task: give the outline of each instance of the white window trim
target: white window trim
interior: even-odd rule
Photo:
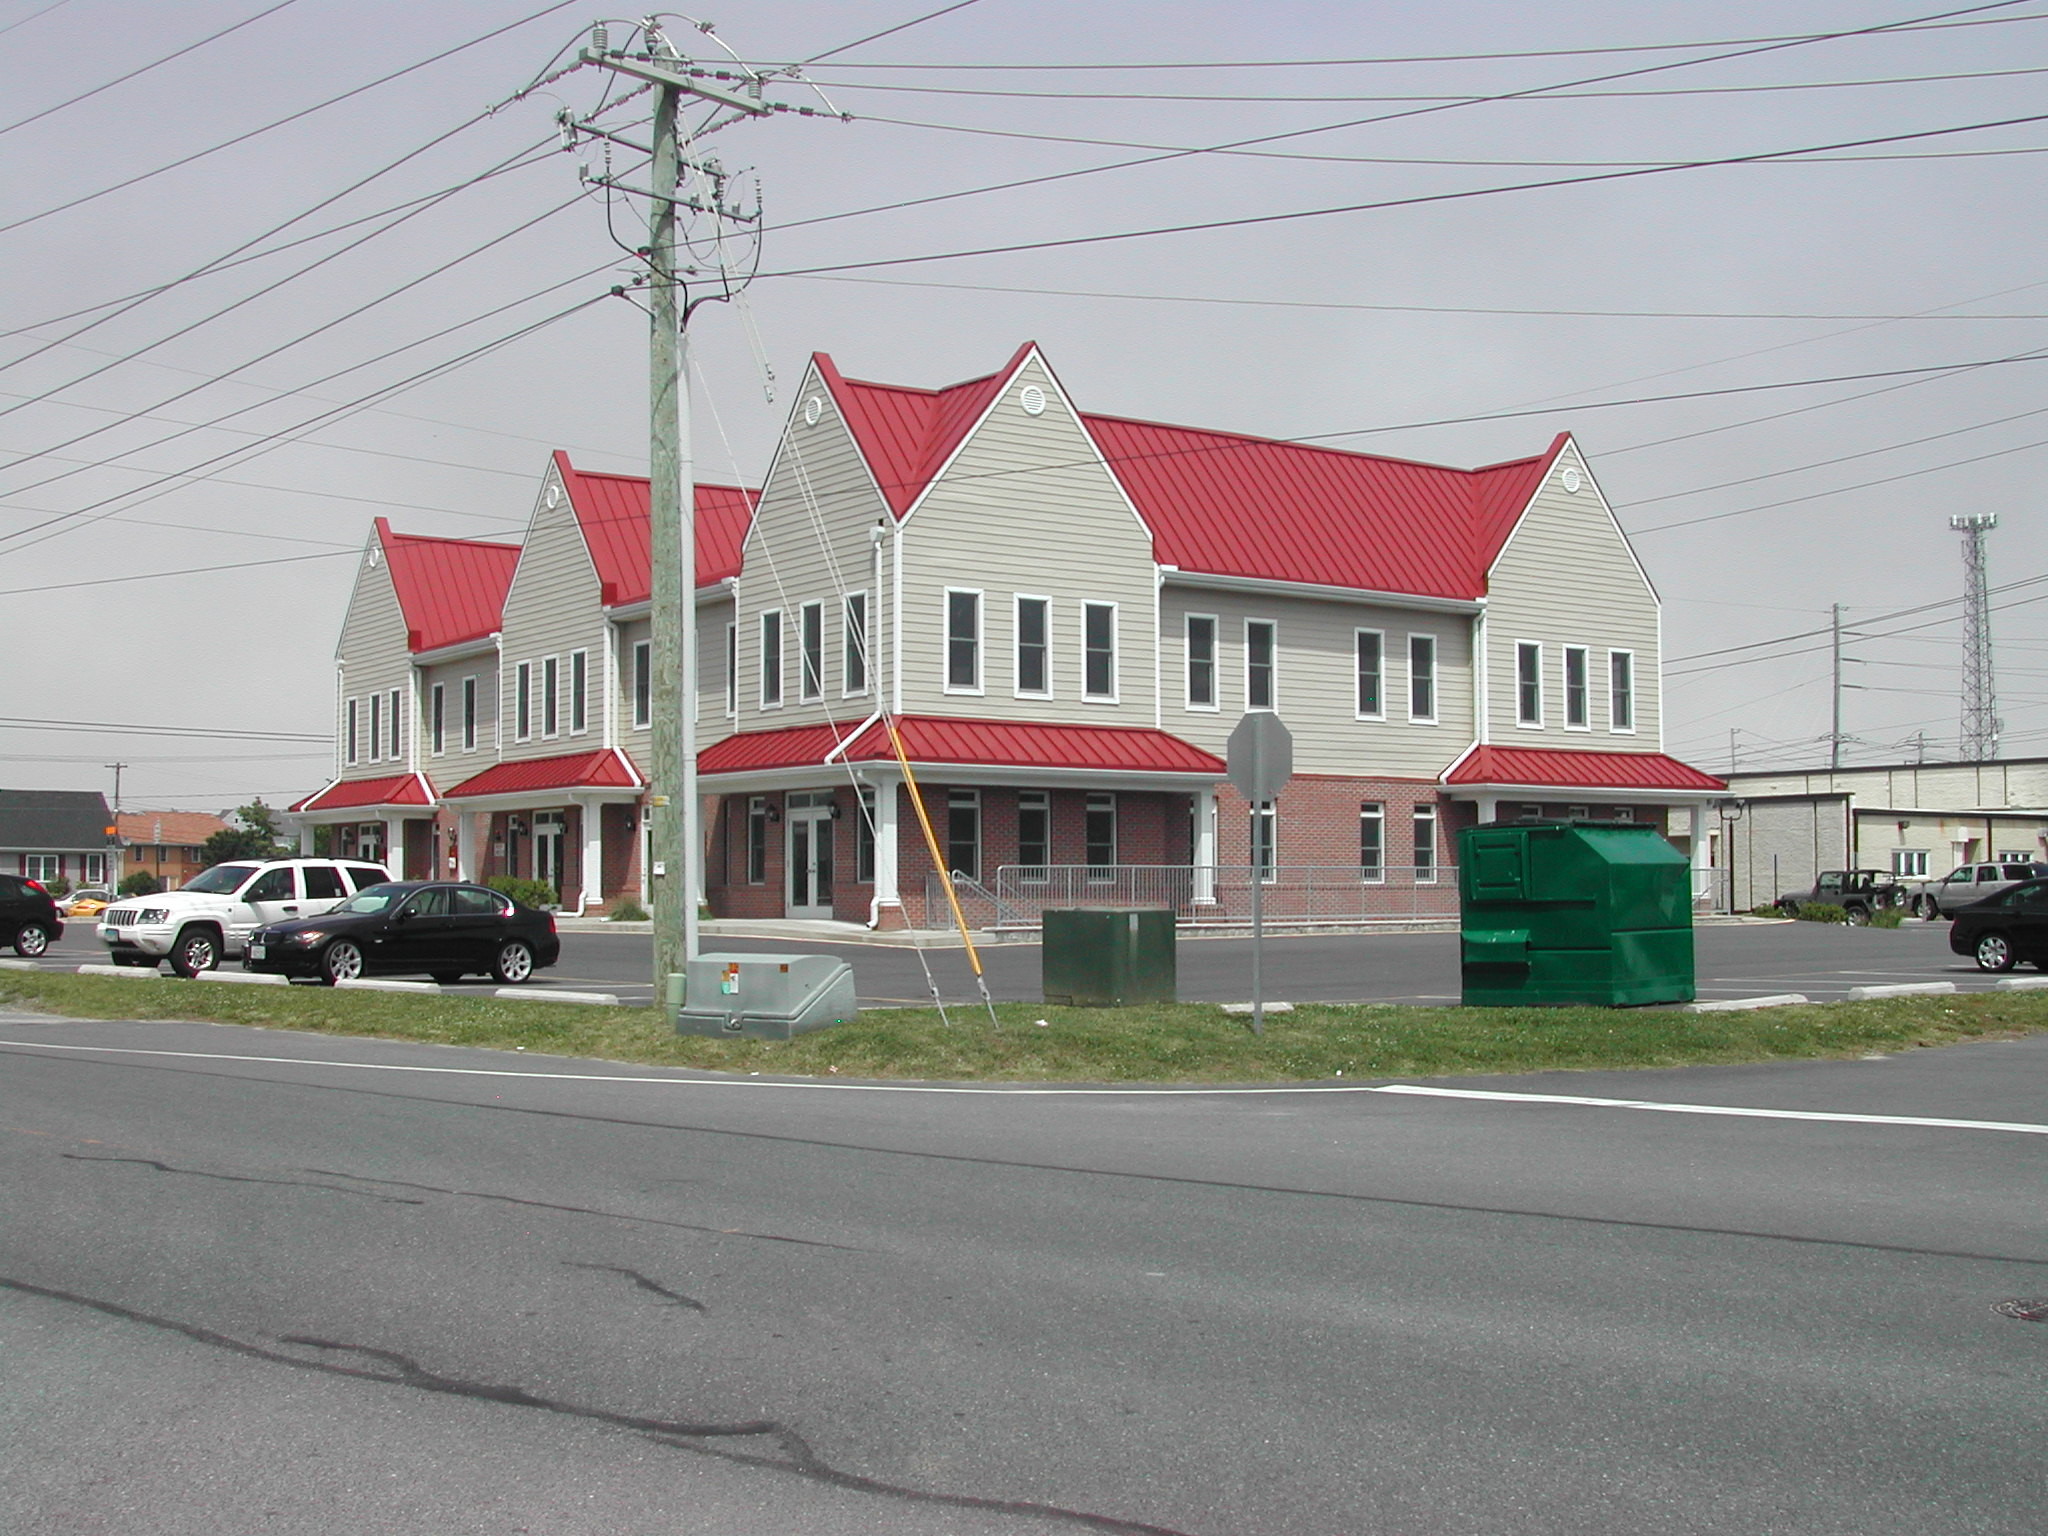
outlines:
[[[651,639],[634,642],[631,648],[631,660],[627,680],[630,693],[629,703],[633,730],[650,730],[653,704]],[[640,706],[639,680],[643,675],[648,679],[647,712],[643,716]]]
[[[462,749],[465,753],[477,751],[479,714],[477,706],[480,699],[480,674],[471,674],[464,677],[462,696],[463,702]]]
[[[1441,648],[1434,632],[1410,632],[1404,638],[1403,684],[1406,697],[1406,711],[1409,724],[1439,725],[1441,713]],[[1431,711],[1426,716],[1414,712],[1414,647],[1417,640],[1426,641],[1430,648],[1430,693]]]
[[[1386,832],[1387,818],[1385,801],[1361,802],[1360,813],[1361,832],[1360,845],[1360,884],[1377,886],[1386,884],[1387,856],[1387,843]],[[1379,828],[1379,861],[1377,874],[1368,874],[1363,858],[1362,826],[1368,820],[1376,822]]]
[[[1258,868],[1259,842],[1265,841],[1270,858],[1259,877],[1259,883],[1263,885],[1277,885],[1280,864],[1279,851],[1277,802],[1270,800],[1248,805],[1248,863]],[[1263,826],[1266,830],[1263,838],[1260,830]]]
[[[540,735],[543,740],[558,738],[561,733],[561,657],[557,654],[542,657],[539,672]],[[553,681],[553,696],[551,709],[549,694],[549,681],[551,674]]]
[[[798,623],[795,634],[796,641],[799,703],[821,702],[825,696],[826,638],[824,626],[824,604],[821,600],[801,603],[797,610]],[[815,683],[807,665],[809,657],[807,634],[810,616],[816,614],[818,643]]]
[[[343,745],[345,763],[349,766],[358,765],[361,740],[359,700],[353,696],[344,700]]]
[[[1609,734],[1637,735],[1641,694],[1638,671],[1635,666],[1636,652],[1628,648],[1612,648],[1606,651],[1605,690]],[[1617,727],[1613,722],[1613,659],[1618,656],[1626,656],[1629,661],[1629,676],[1630,725]]]
[[[942,692],[951,695],[985,696],[987,667],[986,638],[987,620],[985,590],[947,586],[943,590],[941,612],[941,672]],[[974,682],[970,685],[957,684],[952,680],[951,649],[954,639],[952,624],[952,600],[953,596],[971,596],[975,599],[974,654]]]
[[[1036,869],[1041,872],[1035,876],[1019,875],[1019,884],[1048,885],[1053,842],[1052,799],[1050,792],[1042,790],[1019,790],[1017,797],[1017,810],[1020,821],[1019,852],[1018,866],[1020,870]],[[1026,810],[1040,812],[1045,816],[1046,836],[1044,846],[1045,860],[1043,864],[1026,863],[1022,855],[1021,819]]]
[[[1352,695],[1355,719],[1362,721],[1385,721],[1388,717],[1388,663],[1386,633],[1382,630],[1359,626],[1354,628]],[[1380,708],[1377,713],[1367,713],[1358,709],[1359,686],[1358,645],[1359,638],[1366,635],[1374,635],[1379,643],[1378,688]]]
[[[569,694],[568,733],[573,736],[588,736],[590,729],[590,714],[588,706],[589,668],[589,652],[587,648],[580,648],[568,653],[568,690]],[[578,723],[579,713],[583,720]]]
[[[1083,853],[1084,881],[1088,884],[1112,884],[1116,878],[1115,871],[1120,867],[1121,839],[1121,825],[1119,797],[1115,791],[1090,791],[1085,794],[1083,804]],[[1094,863],[1088,856],[1088,819],[1104,808],[1097,802],[1107,800],[1106,809],[1110,819],[1110,860],[1105,864]],[[1098,876],[1097,870],[1105,871]]]
[[[1277,621],[1269,618],[1245,617],[1242,626],[1243,658],[1242,681],[1247,712],[1255,708],[1262,712],[1277,712],[1279,708],[1279,652],[1280,646]],[[1254,706],[1251,702],[1252,655],[1251,632],[1254,625],[1266,625],[1272,634],[1269,687],[1270,701],[1267,705]]]
[[[446,755],[446,699],[444,682],[434,682],[429,689],[430,755],[437,758]]]
[[[1546,705],[1544,667],[1544,646],[1541,642],[1517,640],[1514,644],[1514,698],[1517,729],[1543,731]],[[1534,678],[1536,693],[1536,716],[1532,721],[1523,715],[1522,684],[1522,662],[1525,651],[1533,651],[1535,656]]]
[[[514,671],[515,693],[513,720],[515,742],[524,742],[532,739],[532,709],[533,667],[531,660],[517,663]]]
[[[1081,605],[1080,638],[1080,666],[1081,698],[1084,703],[1112,705],[1120,703],[1120,605],[1115,602],[1084,601]],[[1110,623],[1110,672],[1111,692],[1104,694],[1089,693],[1087,689],[1088,654],[1087,637],[1088,613],[1097,608],[1108,610]]]
[[[1565,645],[1561,647],[1560,700],[1562,729],[1571,732],[1588,732],[1592,731],[1591,716],[1591,649],[1585,646]],[[1570,659],[1575,654],[1581,658],[1584,670],[1583,684],[1585,719],[1575,726],[1570,719]]]
[[[382,730],[382,717],[383,693],[379,691],[369,695],[369,725],[366,760],[373,764],[383,761],[384,752]]]
[[[970,796],[975,814],[974,869],[969,876],[978,882],[983,878],[987,848],[986,807],[981,791],[977,788],[955,786],[948,788],[945,805],[947,812],[945,846],[948,865],[952,864],[953,839],[952,834],[952,814],[957,798],[963,805]]]
[[[1053,601],[1050,596],[1031,593],[1014,593],[1012,607],[1012,664],[1013,698],[1047,699],[1055,697],[1053,643]],[[1027,601],[1044,604],[1042,632],[1044,654],[1042,667],[1044,686],[1040,689],[1026,689],[1022,684],[1022,607]]]
[[[1188,613],[1183,616],[1182,636],[1183,684],[1184,708],[1191,712],[1219,713],[1221,708],[1220,689],[1220,646],[1221,624],[1219,615],[1212,613]],[[1209,659],[1211,700],[1207,703],[1196,702],[1192,694],[1192,670],[1193,662],[1192,627],[1199,620],[1210,625],[1210,650]]]
[[[864,588],[845,592],[841,600],[842,680],[841,698],[864,697],[871,689],[873,677],[873,615],[869,595]],[[858,647],[854,642],[854,631],[850,622],[851,608],[855,600],[860,600],[862,614]],[[857,656],[863,680],[859,687],[849,686],[850,669]]]
[[[1419,864],[1414,865],[1414,883],[1418,885],[1434,885],[1440,882],[1443,868],[1441,818],[1435,805],[1419,804],[1412,808],[1410,819],[1410,848],[1412,860],[1417,847],[1414,830],[1426,820],[1431,828],[1431,842],[1432,860],[1427,878],[1423,875]]]
[[[756,627],[758,643],[757,667],[758,675],[758,708],[763,711],[782,709],[787,696],[786,677],[783,661],[786,639],[785,614],[781,609],[765,609],[759,615]],[[776,643],[774,655],[775,667],[776,696],[771,702],[767,693],[769,676],[767,635],[768,623],[771,618],[775,621]]]
[[[403,761],[404,747],[400,729],[402,691],[394,689],[387,692],[388,737],[389,747],[387,761]]]

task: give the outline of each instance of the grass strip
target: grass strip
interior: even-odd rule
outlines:
[[[2048,993],[1975,993],[1697,1015],[1672,1010],[1579,1008],[1525,1009],[1305,1005],[1268,1017],[1263,1039],[1212,1003],[1087,1010],[1025,1003],[997,1005],[1003,1028],[992,1030],[985,1014],[961,1006],[947,1026],[932,1009],[875,1009],[848,1023],[782,1043],[679,1036],[652,1009],[604,1008],[460,995],[429,996],[135,981],[54,973],[0,972],[0,1004],[80,1018],[194,1020],[742,1073],[952,1081],[1234,1083],[1637,1068],[1845,1057],[2048,1031]]]

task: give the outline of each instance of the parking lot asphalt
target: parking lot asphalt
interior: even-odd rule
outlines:
[[[1947,949],[1948,923],[1910,921],[1894,930],[1785,922],[1704,927],[1696,931],[1697,995],[1701,1001],[1800,993],[1816,1001],[1841,1000],[1852,986],[1950,980],[1963,990],[1988,990],[1997,980]],[[1390,1002],[1443,1005],[1459,1001],[1458,937],[1447,933],[1267,937],[1263,948],[1268,999],[1301,1002]],[[923,950],[821,941],[707,936],[705,952],[825,954],[851,962],[860,999],[866,1006],[921,1005],[936,993],[949,1003],[977,997],[969,962],[959,946]],[[611,933],[564,931],[561,962],[535,977],[535,989],[610,991],[629,1004],[646,1004],[652,997],[650,938],[644,933]],[[1179,996],[1186,1001],[1234,1001],[1250,997],[1251,942],[1248,938],[1183,938],[1178,947]],[[1035,1001],[1040,997],[1041,951],[1037,944],[1005,944],[980,950],[990,992],[999,1001]],[[77,923],[50,949],[41,966],[61,971],[106,959],[90,924]],[[486,989],[496,983],[475,979],[458,989]]]

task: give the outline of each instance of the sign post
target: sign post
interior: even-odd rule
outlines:
[[[1252,808],[1248,841],[1253,933],[1252,968],[1252,1024],[1254,1035],[1263,1035],[1264,1004],[1262,967],[1264,852],[1277,868],[1277,838],[1267,841],[1274,824],[1269,815],[1273,802],[1292,775],[1292,735],[1273,711],[1247,712],[1232,732],[1227,745],[1227,777]]]

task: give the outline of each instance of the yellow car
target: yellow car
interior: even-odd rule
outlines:
[[[76,891],[59,903],[60,909],[66,917],[87,918],[99,916],[114,899],[108,890],[97,888],[87,888]]]

